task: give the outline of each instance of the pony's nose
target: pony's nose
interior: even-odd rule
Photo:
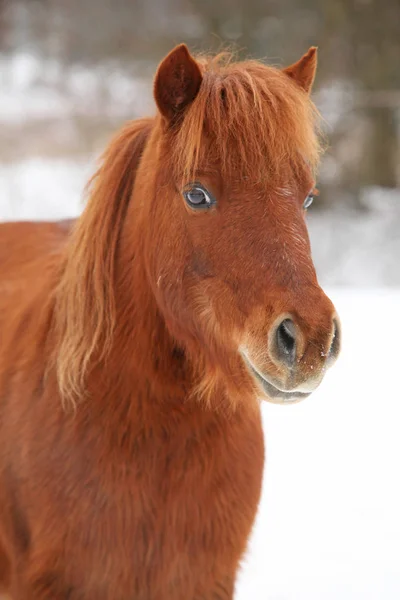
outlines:
[[[273,344],[274,353],[279,362],[283,363],[286,366],[291,367],[294,365],[296,357],[296,328],[294,323],[291,319],[285,318],[276,328]]]

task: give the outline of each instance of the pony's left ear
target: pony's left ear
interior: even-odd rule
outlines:
[[[154,97],[157,105],[162,115],[169,121],[173,120],[184,111],[184,110],[195,98],[199,90],[202,80],[202,75],[199,67],[196,61],[194,60],[185,44],[180,44],[171,51],[163,60],[159,66],[155,77],[154,86]]]
[[[291,78],[307,93],[310,93],[315,77],[317,65],[317,47],[311,47],[308,51],[299,61],[288,67],[283,69],[283,72],[287,74]]]

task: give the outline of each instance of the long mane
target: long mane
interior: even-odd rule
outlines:
[[[58,342],[55,360],[59,387],[63,399],[74,399],[82,395],[87,367],[95,351],[102,356],[106,354],[111,342],[115,325],[115,301],[114,278],[116,253],[122,225],[131,196],[138,166],[153,123],[153,119],[144,119],[131,122],[113,139],[103,156],[101,166],[88,184],[89,197],[85,210],[77,222],[67,248],[62,276],[56,294],[55,320]]]

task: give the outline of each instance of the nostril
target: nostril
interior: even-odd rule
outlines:
[[[333,336],[328,356],[329,356],[330,359],[334,359],[338,356],[340,349],[340,327],[338,322],[335,318],[333,321]]]
[[[278,327],[276,331],[276,344],[279,358],[284,362],[290,366],[292,366],[295,360],[296,354],[296,329],[293,321],[289,319],[285,319]]]

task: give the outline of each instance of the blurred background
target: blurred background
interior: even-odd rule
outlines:
[[[295,61],[312,45],[319,46],[319,68],[313,97],[322,114],[328,145],[318,183],[321,193],[308,218],[316,263],[322,283],[368,287],[400,285],[400,0],[180,0],[0,0],[0,170],[0,218],[54,218],[78,212],[83,184],[94,168],[93,160],[104,147],[112,132],[127,120],[153,111],[151,81],[157,62],[177,43],[185,40],[193,51],[216,50],[232,45],[241,57],[265,58],[274,64],[283,66]]]
[[[319,66],[313,97],[321,113],[328,143],[317,183],[321,193],[307,215],[317,273],[337,307],[343,326],[343,354],[318,391],[304,403],[286,409],[272,405],[263,406],[268,453],[263,499],[247,561],[238,585],[237,600],[397,600],[400,596],[400,484],[398,475],[400,451],[400,397],[398,385],[400,278],[400,0],[97,0],[0,0],[0,219],[53,219],[80,214],[83,188],[110,136],[124,121],[153,112],[152,79],[157,64],[174,45],[184,40],[192,51],[216,50],[234,46],[240,57],[256,57],[282,67],[296,61],[312,45],[319,46]]]

